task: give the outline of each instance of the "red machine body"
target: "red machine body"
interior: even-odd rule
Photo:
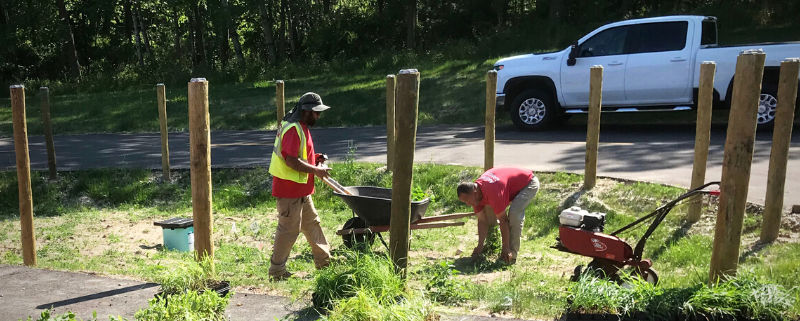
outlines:
[[[561,225],[559,228],[559,240],[566,250],[573,253],[585,256],[610,260],[623,263],[632,258],[633,254],[633,250],[631,246],[619,238],[605,234],[586,230],[578,228]]]

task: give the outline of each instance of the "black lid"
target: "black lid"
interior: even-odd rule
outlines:
[[[166,220],[154,222],[154,226],[160,226],[163,228],[168,228],[172,229],[177,228],[184,228],[188,227],[193,226],[193,218],[183,218],[177,217],[175,218],[171,218]]]

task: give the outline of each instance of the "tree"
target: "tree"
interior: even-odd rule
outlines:
[[[407,30],[406,47],[407,49],[414,50],[416,49],[415,42],[415,31],[417,23],[417,17],[418,13],[417,2],[416,0],[407,0],[406,25]]]
[[[270,13],[267,9],[266,5],[263,2],[259,4],[259,8],[262,26],[263,35],[265,40],[267,55],[267,62],[270,64],[275,64],[277,60],[276,51],[273,33],[274,35],[273,25],[274,21]]]
[[[71,77],[74,79],[78,79],[81,77],[80,64],[75,43],[74,36],[72,32],[71,20],[65,4],[63,0],[56,0],[56,2],[60,18],[62,23],[65,55],[69,65]]]
[[[224,14],[226,17],[227,28],[232,41],[233,41],[235,53],[238,61],[243,65],[245,65],[245,61],[241,46],[237,29],[237,24],[235,24],[229,9],[227,0],[221,0],[221,4],[223,9]]]

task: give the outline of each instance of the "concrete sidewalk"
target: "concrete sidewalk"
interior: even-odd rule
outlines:
[[[18,266],[0,265],[0,315],[5,320],[27,320],[29,315],[35,320],[43,310],[50,308],[53,313],[73,312],[82,319],[90,319],[93,312],[97,312],[98,320],[105,320],[111,315],[124,317],[132,321],[136,311],[148,307],[148,300],[152,299],[159,288],[158,284],[96,276],[91,274],[56,271]],[[231,320],[272,321],[286,318],[298,320],[316,320],[319,316],[313,313],[304,314],[302,310],[307,306],[302,302],[292,302],[286,297],[237,292],[231,299],[225,315]],[[465,321],[485,321],[498,319],[485,316],[449,316],[442,316],[442,320]]]

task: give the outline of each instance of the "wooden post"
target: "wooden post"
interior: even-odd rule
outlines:
[[[386,75],[386,96],[387,118],[387,170],[394,171],[394,158],[395,140],[396,142],[395,133],[395,98],[396,80],[394,75]]]
[[[57,177],[57,170],[52,127],[50,113],[49,91],[48,87],[40,87],[40,94],[42,118],[46,143],[46,147],[48,160],[49,174],[49,179],[54,181]]]
[[[277,120],[277,127],[280,127],[281,122],[285,115],[285,107],[284,84],[284,80],[276,80],[276,98]]]
[[[591,66],[590,77],[590,89],[589,110],[587,130],[585,171],[584,189],[592,189],[596,183],[599,136],[602,95],[603,67],[601,65]]]
[[[414,155],[417,124],[419,97],[420,73],[415,70],[407,71],[403,70],[397,77],[397,105],[395,158],[392,187],[392,195],[390,229],[390,253],[393,261],[402,279],[406,279],[406,273],[410,228],[411,197],[412,177]]]
[[[157,84],[157,100],[159,116],[161,136],[162,169],[163,180],[166,182],[170,182],[170,170],[169,157],[168,136],[168,132],[166,108],[166,101],[165,88],[164,84]]]
[[[208,256],[213,259],[213,239],[212,195],[211,174],[209,106],[208,101],[208,82],[203,78],[191,80],[188,85],[189,120],[190,134],[190,161],[192,197],[196,258],[199,262],[203,257]]]
[[[12,113],[15,147],[18,182],[22,248],[24,265],[33,266],[37,265],[36,254],[36,246],[33,222],[33,215],[32,192],[30,176],[30,164],[27,132],[24,85],[15,85],[10,87],[10,93],[12,108]]]
[[[715,71],[716,66],[714,62],[703,62],[700,69],[698,98],[697,105],[697,117],[695,147],[695,154],[691,186],[692,190],[704,184],[709,151],[710,137],[710,132],[713,98],[713,90]],[[691,223],[697,222],[701,218],[702,204],[702,197],[696,200],[691,202],[688,210],[687,221]]]
[[[710,284],[714,284],[725,276],[735,274],[738,266],[742,228],[748,192],[756,130],[757,116],[765,58],[765,54],[759,51],[746,51],[738,56],[733,88],[730,113],[723,160],[720,201],[717,215],[713,249],[710,265]]]
[[[798,85],[798,74],[800,74],[800,59],[795,58],[784,60],[781,65],[773,138],[770,162],[768,174],[768,182],[760,240],[765,243],[771,242],[777,239],[780,226],[783,207],[788,155],[791,139]]]
[[[494,69],[487,72],[486,79],[486,105],[485,128],[485,147],[484,170],[488,170],[494,167],[495,137],[495,122],[496,100],[497,73]]]

